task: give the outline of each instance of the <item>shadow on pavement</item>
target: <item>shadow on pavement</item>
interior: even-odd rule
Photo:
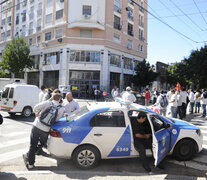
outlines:
[[[27,180],[27,179],[23,177],[18,177],[20,178],[16,177],[16,175],[12,173],[1,172],[0,177],[1,180]]]

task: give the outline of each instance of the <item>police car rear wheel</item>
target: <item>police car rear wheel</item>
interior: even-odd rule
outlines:
[[[26,108],[25,106],[22,112],[22,115],[25,117],[30,117],[32,113],[32,108],[28,106]]]
[[[100,155],[98,151],[95,147],[88,145],[84,145],[86,146],[82,146],[75,150],[75,152],[73,154],[72,159],[76,166],[81,169],[90,169],[96,166],[100,158]]]
[[[195,152],[195,146],[193,141],[188,139],[184,140],[183,140],[179,142],[176,146],[174,151],[174,155],[175,159],[183,161],[190,160],[193,156]]]

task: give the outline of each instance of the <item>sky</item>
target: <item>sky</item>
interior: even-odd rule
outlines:
[[[158,61],[163,62],[168,64],[176,62],[180,62],[183,58],[188,58],[192,50],[200,49],[202,47],[207,43],[207,0],[148,0],[148,51],[147,60],[151,65],[156,63]],[[156,17],[162,21],[168,25],[166,25],[157,20]]]

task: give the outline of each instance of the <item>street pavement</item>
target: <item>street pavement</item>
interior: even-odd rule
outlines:
[[[4,123],[0,127],[0,180],[27,179],[37,180],[46,179],[112,179],[182,179],[206,179],[207,175],[207,119],[197,117],[201,114],[188,115],[186,120],[201,128],[204,138],[204,147],[202,151],[193,158],[193,160],[184,162],[179,162],[168,156],[165,161],[165,170],[161,170],[153,167],[153,175],[148,175],[142,168],[138,158],[130,159],[102,160],[96,168],[86,171],[80,171],[74,166],[70,160],[51,158],[49,155],[45,156],[36,156],[35,170],[28,171],[25,166],[21,155],[29,150],[29,139],[32,123],[34,120],[34,116],[29,118],[24,118],[18,114],[15,118],[11,118],[7,113],[1,112],[4,117]],[[78,100],[81,107],[86,104],[86,100]],[[149,157],[151,167],[153,163],[152,157]],[[90,103],[94,101],[89,101]]]

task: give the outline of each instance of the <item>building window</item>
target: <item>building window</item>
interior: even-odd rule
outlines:
[[[27,5],[27,0],[23,0],[22,7],[23,5],[23,7]]]
[[[144,3],[145,2],[141,1],[139,3],[140,7],[139,5],[139,9],[143,14],[144,12]]]
[[[11,23],[11,16],[10,16],[8,17],[7,18],[7,24]]]
[[[26,20],[26,10],[25,10],[21,13],[22,15],[22,22],[25,22]]]
[[[45,33],[45,41],[51,40],[51,32],[47,32],[49,33]]]
[[[132,22],[134,20],[133,13],[133,9],[132,9],[129,7],[127,8],[128,12],[128,20],[129,18]]]
[[[133,41],[128,39],[127,49],[128,47],[128,49],[132,49],[133,45]]]
[[[29,24],[29,29],[28,33],[29,35],[33,34],[33,22],[32,22],[30,23]]]
[[[48,24],[52,23],[52,13],[47,15],[46,16],[46,24]]]
[[[139,30],[139,40],[144,41],[144,31],[140,29]]]
[[[38,19],[37,22],[37,26],[36,30],[37,32],[41,31],[41,24],[42,20],[40,19]]]
[[[7,37],[10,37],[11,33],[11,30],[8,30],[7,33]]]
[[[12,2],[9,2],[8,5],[8,12],[10,12],[12,7]]]
[[[122,10],[121,5],[121,0],[114,0],[114,10],[120,13],[121,13],[121,8]]]
[[[118,66],[116,67],[121,67],[121,57],[119,55],[111,54],[110,57],[110,64],[113,65]]]
[[[54,52],[46,54],[44,56],[44,65],[57,64],[59,64],[60,60],[60,52]]]
[[[114,37],[113,38],[114,42],[120,43],[120,35],[119,35],[115,33],[114,32]]]
[[[133,25],[129,23],[128,24],[128,35],[134,36],[133,27]]]
[[[80,37],[85,38],[92,38],[92,30],[90,30],[80,29]]]
[[[100,52],[94,51],[77,51],[73,50],[71,51],[70,52],[70,61],[75,61],[79,62],[77,61],[86,62],[100,62]]]
[[[56,39],[61,38],[62,38],[62,29],[59,29],[55,31],[55,37]]]
[[[115,15],[114,16],[114,28],[120,30],[122,29],[121,24],[120,17],[119,17]]]
[[[17,0],[16,9],[17,10],[21,9],[20,8],[20,0]]]
[[[63,18],[63,9],[56,11],[56,20]]]
[[[16,25],[19,24],[19,13],[17,13],[16,16]]]
[[[1,41],[4,41],[5,39],[5,32],[1,33]]]
[[[40,43],[41,37],[39,36],[37,36],[37,43]]]
[[[41,1],[38,5],[37,16],[38,17],[42,15],[42,3]]]
[[[82,14],[85,15],[91,15],[91,6],[85,5],[83,5]]]
[[[124,60],[124,68],[127,69],[133,70],[133,68],[132,59],[125,57]]]
[[[144,17],[140,15],[139,16],[139,26],[144,27]]]
[[[2,19],[1,25],[4,26],[5,24],[5,19]]]
[[[47,0],[47,5],[51,4],[53,1],[54,0]]]
[[[33,5],[30,9],[29,20],[32,20],[34,17],[34,7]]]
[[[31,47],[32,43],[32,38],[30,38],[29,40],[29,44]]]
[[[143,52],[144,50],[143,45],[139,44],[138,47],[138,51]]]

